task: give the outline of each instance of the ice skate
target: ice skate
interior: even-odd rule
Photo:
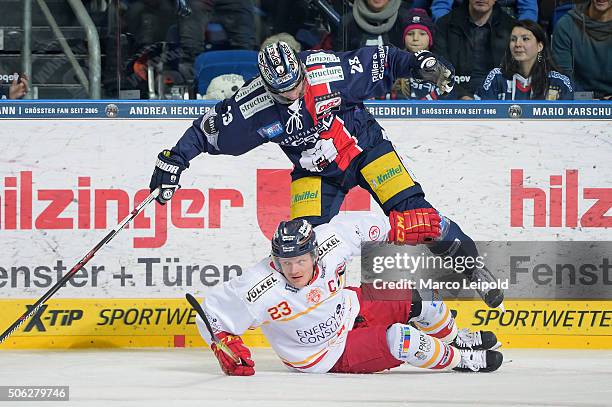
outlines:
[[[494,333],[490,331],[480,331],[471,332],[466,328],[458,331],[458,334],[452,345],[459,349],[484,350],[493,350],[499,348],[501,344]]]
[[[503,362],[503,356],[500,352],[491,350],[474,350],[460,349],[461,357],[461,362],[452,370],[463,372],[492,372],[498,369]]]

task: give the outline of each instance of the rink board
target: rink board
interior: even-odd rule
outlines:
[[[23,325],[2,348],[141,346],[191,346],[201,344],[183,298],[185,291],[201,297],[208,289],[239,274],[268,252],[269,239],[278,221],[289,216],[289,174],[291,165],[271,142],[241,157],[199,157],[181,177],[182,189],[168,206],[151,206],[95,256],[83,270],[54,296],[38,322],[26,333]],[[574,112],[564,105],[523,106],[524,118],[508,119],[509,104],[494,105],[495,112],[478,104],[448,105],[448,112],[440,105],[410,105],[377,103],[371,107],[429,199],[441,212],[455,220],[474,240],[612,240],[612,212],[592,218],[595,202],[612,203],[612,119],[608,111],[612,104],[588,105]],[[50,110],[37,114],[20,104],[0,105],[0,138],[4,147],[0,164],[0,329],[4,329],[42,295],[144,197],[156,155],[162,148],[172,146],[192,120],[189,113],[205,111],[206,106],[191,104],[184,110],[159,110],[160,104],[150,103],[150,110],[120,108],[117,117],[109,117],[109,102],[86,102],[81,113],[67,114],[55,104],[38,104]],[[509,347],[612,347],[608,301],[542,303],[522,302],[516,308],[519,327],[493,316],[486,327],[495,328]],[[344,211],[379,211],[364,190],[355,190],[345,202]],[[459,325],[477,327],[484,308],[477,314],[469,302],[452,306],[459,310]],[[178,315],[171,322],[161,317],[159,323],[130,324],[134,310],[152,309],[148,322],[158,316],[156,309],[167,309],[165,316]],[[550,316],[559,326],[524,326],[535,311],[576,311]],[[516,198],[527,187],[545,197],[546,214],[535,215],[533,199]],[[111,325],[99,324],[103,309],[121,309],[129,318]],[[561,218],[552,215],[551,196],[561,189]],[[265,343],[258,331],[252,331],[247,340],[255,346]],[[590,315],[578,311],[599,311],[592,326],[585,325]],[[354,282],[359,262],[355,260],[351,271]]]
[[[43,310],[24,324],[22,329],[11,336],[1,347],[8,349],[37,348],[140,347],[192,347],[204,345],[195,323],[196,312],[183,299],[58,299],[49,301]],[[557,301],[507,300],[505,313],[489,309],[479,301],[447,301],[449,307],[458,311],[457,325],[475,330],[493,330],[505,347],[609,349],[612,329],[612,301]],[[26,300],[0,300],[0,306],[4,313],[0,321],[4,327],[10,323],[8,316],[17,315],[34,301]],[[251,330],[244,334],[245,343],[254,347],[270,346],[258,330]]]

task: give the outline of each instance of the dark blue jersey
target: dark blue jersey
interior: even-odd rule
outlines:
[[[305,95],[289,106],[275,102],[265,89],[260,76],[250,80],[230,98],[219,102],[205,115],[194,121],[172,150],[187,162],[201,153],[232,155],[241,155],[266,142],[277,143],[295,166],[295,171],[330,177],[341,175],[348,165],[361,151],[378,143],[382,136],[381,128],[363,105],[364,100],[383,95],[389,92],[396,78],[413,76],[418,68],[413,54],[396,48],[382,46],[363,48],[349,52],[308,51],[298,54],[307,69]]]
[[[489,73],[482,86],[478,89],[476,94],[477,98],[485,100],[528,100],[532,99],[532,88],[530,78],[525,78],[516,72],[511,79],[505,78],[500,68],[495,68]],[[574,87],[570,79],[566,76],[556,71],[549,71],[548,76],[549,84],[544,96],[546,100],[573,100]]]

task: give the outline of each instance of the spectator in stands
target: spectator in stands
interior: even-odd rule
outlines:
[[[265,39],[262,43],[260,47],[262,50],[268,45],[275,43],[279,41],[283,41],[289,45],[293,49],[299,53],[302,49],[301,44],[296,40],[294,36],[285,32],[281,32],[283,33],[278,33],[271,36]]]
[[[499,65],[506,51],[511,30],[515,19],[507,15],[494,0],[469,0],[469,2],[445,15],[437,23],[433,51],[446,59],[454,65],[455,69],[456,93],[458,98],[466,100],[473,100],[475,91],[480,87],[490,70]]]
[[[612,99],[612,0],[591,0],[589,3],[578,5],[559,20],[554,30],[552,45],[553,56],[563,73],[573,78],[580,90],[593,92],[594,98]]]
[[[28,77],[24,73],[14,78],[8,89],[7,95],[0,91],[0,99],[20,99],[24,97],[27,93],[29,88],[28,85]]]
[[[531,19],[529,20],[537,21],[538,17],[538,0],[498,0],[497,3],[511,16],[520,20]],[[465,0],[433,0],[431,6],[431,11],[434,21],[435,21],[447,14],[454,8],[460,6]]]
[[[134,38],[136,50],[155,43],[166,41],[169,28],[177,22],[177,13],[174,0],[131,0],[126,11],[126,31],[132,34]]]
[[[136,44],[138,49],[151,44],[168,40],[172,35],[173,27],[178,28],[178,38],[172,38],[180,43],[187,57],[192,60],[198,55],[205,51],[205,35],[208,23],[212,21],[220,23],[227,36],[228,47],[234,49],[256,49],[254,7],[253,0],[132,0],[129,4],[126,16],[127,30],[135,36]]]
[[[549,45],[543,28],[531,20],[516,21],[512,30],[508,48],[500,67],[492,70],[477,93],[478,98],[498,100],[573,100],[573,85],[568,77],[559,73],[552,59]]]
[[[400,0],[355,0],[351,12],[344,14],[341,26],[342,31],[334,34],[334,47],[335,51],[348,50],[353,50],[363,46],[386,45],[393,45],[402,49],[404,45],[402,33],[408,19],[409,6]]]
[[[425,10],[416,8],[410,10],[408,17],[408,24],[404,29],[403,34],[405,49],[413,53],[423,50],[429,50],[433,43],[434,24]],[[453,99],[453,95],[444,94],[435,84],[418,79],[412,78],[399,78],[395,83],[389,96],[390,99],[409,99],[432,100],[439,99],[440,97]]]
[[[177,10],[179,18],[178,23],[180,42],[185,55],[185,59],[192,63],[199,54],[205,51],[205,38],[206,28],[210,20],[213,7],[214,0],[177,0]]]

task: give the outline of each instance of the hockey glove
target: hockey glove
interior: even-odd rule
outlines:
[[[454,84],[454,69],[452,65],[441,58],[426,50],[421,50],[414,54],[419,68],[415,74],[416,79],[421,79],[436,84],[442,94],[449,93],[452,91]]]
[[[420,209],[412,209],[404,212],[392,211],[389,216],[391,228],[388,237],[391,242],[398,244],[402,244],[415,245],[425,243],[430,243],[439,237],[441,233],[440,223],[441,219],[437,211],[432,208],[422,208]]]
[[[240,360],[239,364],[229,355],[213,342],[211,347],[220,364],[221,368],[226,375],[235,376],[250,376],[255,374],[254,366],[254,362],[251,358],[250,350],[244,344],[241,338],[226,332],[221,332],[217,334],[217,336],[223,344],[227,346]]]
[[[163,205],[170,200],[176,191],[180,188],[179,181],[180,175],[183,170],[187,168],[182,159],[169,150],[164,150],[159,153],[149,187],[151,192],[158,187],[160,188],[160,192],[156,199],[159,203]]]

